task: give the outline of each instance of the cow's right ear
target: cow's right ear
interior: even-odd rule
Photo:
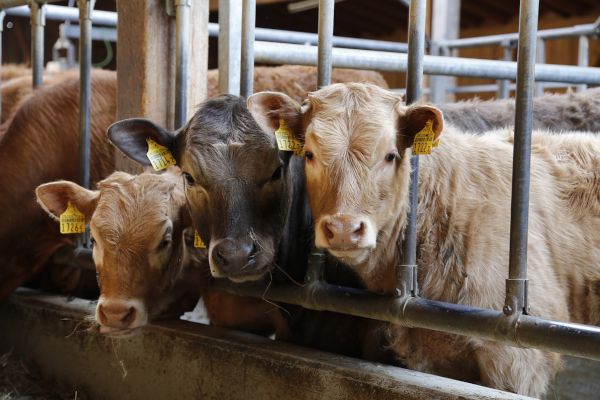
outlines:
[[[37,201],[44,210],[52,217],[56,219],[66,210],[69,202],[75,206],[78,210],[84,214],[87,224],[90,220],[96,208],[99,195],[99,191],[94,191],[86,189],[70,181],[57,181],[40,185],[35,189]]]
[[[152,139],[157,143],[168,148],[176,158],[176,154],[174,150],[175,138],[175,134],[157,125],[148,119],[137,118],[133,118],[116,122],[109,127],[107,132],[109,140],[128,157],[143,165],[151,165],[150,161],[147,156],[148,148],[148,139]]]
[[[293,133],[295,138],[302,141],[304,136],[302,118],[302,109],[300,105],[286,94],[277,92],[259,92],[249,97],[247,101],[247,106],[253,116],[261,128],[272,135],[278,128],[281,120],[283,119],[288,127]]]

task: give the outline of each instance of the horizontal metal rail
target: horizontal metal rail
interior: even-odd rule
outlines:
[[[425,74],[515,80],[517,71],[517,66],[516,62],[477,59],[469,58],[433,56],[425,55],[423,61]],[[385,71],[402,72],[407,71],[408,58],[406,54],[391,53],[367,50],[346,49],[334,48],[332,54],[334,67]],[[256,63],[277,64],[317,65],[317,47],[259,41],[255,43],[255,59]],[[535,81],[574,83],[582,83],[596,85],[600,84],[600,68],[583,67],[545,64],[536,64],[535,71]]]
[[[440,46],[453,49],[494,45],[501,45],[504,43],[513,43],[518,41],[519,33],[510,33],[504,34],[484,36],[457,39],[441,41],[437,43]],[[594,23],[578,25],[569,27],[541,30],[537,32],[537,38],[545,40],[583,36],[600,36],[600,17]]]
[[[513,316],[509,317],[499,311],[484,309],[408,296],[404,297],[383,296],[355,289],[331,285],[320,282],[307,283],[303,286],[273,285],[266,289],[264,285],[248,284],[236,284],[223,280],[218,280],[214,283],[215,287],[233,294],[262,298],[272,301],[299,305],[309,309],[336,312],[398,324],[403,326],[429,329],[453,334],[466,335],[499,342],[518,347],[528,347],[596,360],[600,360],[600,328],[578,324],[554,321],[528,315]]]
[[[79,22],[79,13],[78,8],[72,7],[53,5],[46,5],[46,19],[51,20]],[[117,14],[116,12],[96,10],[92,12],[92,23],[96,25],[117,26]],[[30,9],[26,6],[17,7],[6,9],[6,14],[9,16],[26,17],[30,17]]]
[[[117,33],[116,29],[112,28],[100,27],[92,27],[91,37],[93,41],[104,41],[117,42]],[[79,39],[80,35],[80,29],[78,25],[69,25],[64,27],[64,31],[65,37],[72,39]]]
[[[0,0],[0,9],[5,9],[13,7],[28,5],[32,3],[33,2],[40,4],[63,1],[64,0]]]

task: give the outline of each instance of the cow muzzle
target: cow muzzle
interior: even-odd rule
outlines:
[[[351,255],[362,253],[375,247],[376,243],[376,236],[372,223],[368,217],[362,215],[340,214],[322,216],[317,222],[315,240],[316,247],[328,249],[331,253],[347,253]]]
[[[129,333],[133,330],[147,324],[147,312],[145,306],[140,300],[134,299],[112,299],[101,296],[97,305],[95,319],[100,325],[100,332],[112,334],[123,333]]]
[[[257,280],[265,274],[266,270],[266,266],[259,262],[259,246],[250,238],[243,238],[239,239],[225,238],[226,239],[211,240],[211,245],[209,251],[209,258],[210,270],[213,277],[218,278],[226,277],[235,282],[240,282],[250,280]]]

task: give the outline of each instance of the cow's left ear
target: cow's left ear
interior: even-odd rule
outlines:
[[[151,139],[157,143],[168,148],[179,163],[175,149],[175,133],[169,131],[147,119],[137,118],[133,118],[116,122],[109,127],[107,132],[109,140],[128,157],[143,165],[151,165],[150,161],[147,156],[148,148],[148,144],[147,140]]]
[[[48,214],[56,219],[66,210],[69,202],[75,206],[78,210],[84,214],[87,224],[90,220],[96,208],[99,195],[99,191],[94,191],[86,189],[70,181],[57,181],[40,185],[35,190],[38,203]]]
[[[434,134],[434,140],[439,137],[443,129],[444,122],[441,110],[433,106],[428,105],[418,104],[407,106],[400,104],[396,107],[398,115],[398,131],[401,147],[406,148],[411,147],[413,143],[416,134],[424,129],[429,122],[431,123],[431,129]]]
[[[262,129],[272,135],[279,128],[280,120],[284,121],[286,125],[292,132],[295,138],[303,142],[304,138],[302,119],[302,109],[299,104],[286,94],[277,92],[259,92],[249,97],[247,101],[247,106],[254,118]]]

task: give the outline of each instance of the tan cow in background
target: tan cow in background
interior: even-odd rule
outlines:
[[[283,117],[289,127],[296,127],[295,135],[304,141],[306,179],[315,226],[316,246],[323,248],[357,272],[371,291],[391,294],[396,286],[396,269],[401,255],[398,245],[406,224],[411,150],[415,135],[428,126],[434,136],[442,135],[441,144],[430,156],[421,156],[418,203],[418,244],[419,286],[425,298],[499,310],[503,306],[508,268],[512,157],[513,148],[509,131],[486,135],[463,134],[444,124],[441,112],[434,107],[423,105],[405,106],[400,98],[376,86],[363,84],[337,84],[312,92],[303,108],[282,93],[259,93],[249,99],[249,106],[265,130],[274,131]],[[545,146],[544,141],[554,141],[550,135],[537,139],[532,161],[528,259],[529,294],[531,314],[559,320],[588,321],[578,312],[569,313],[569,304],[576,304],[584,284],[600,279],[600,249],[598,208],[597,158],[600,153],[600,139],[588,135],[556,137],[570,144],[558,158],[556,149]],[[464,380],[481,381],[488,386],[538,397],[545,393],[549,383],[561,365],[559,355],[538,350],[516,348],[490,341],[391,325],[390,330],[394,351],[408,367]]]

